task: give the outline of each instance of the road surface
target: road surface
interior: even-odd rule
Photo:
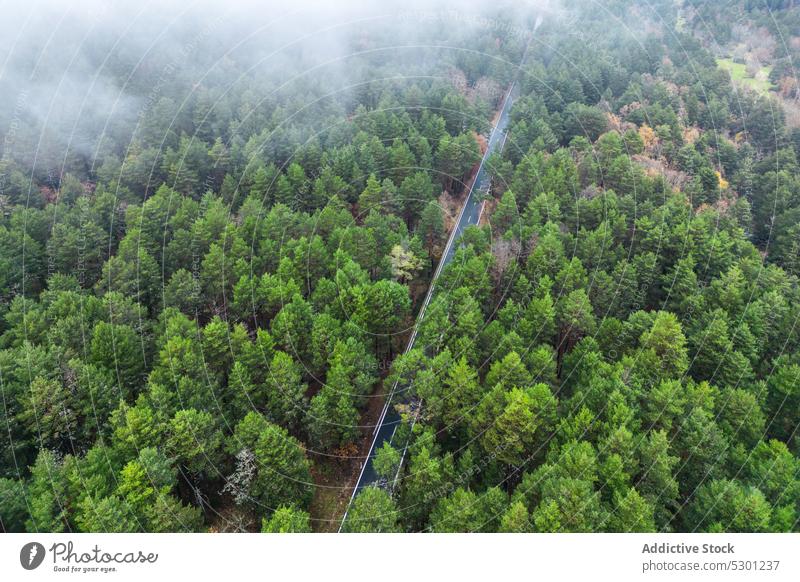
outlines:
[[[404,353],[413,350],[417,335],[417,331],[434,292],[436,282],[444,267],[452,261],[457,247],[456,243],[468,226],[478,224],[484,203],[483,196],[478,196],[476,192],[487,193],[491,183],[490,174],[485,162],[493,153],[502,151],[505,142],[510,111],[513,105],[516,91],[516,81],[514,81],[508,91],[497,119],[496,125],[492,128],[486,149],[477,172],[460,211],[456,224],[452,230],[415,323],[414,329]],[[367,486],[382,483],[373,466],[373,462],[376,451],[387,441],[391,444],[395,433],[401,422],[400,416],[395,409],[395,397],[398,387],[396,382],[392,388],[373,432],[373,440],[348,504],[348,509],[343,516],[339,531],[345,522],[352,501],[361,489]],[[541,19],[537,19],[534,31],[541,24]],[[527,54],[526,46],[520,66]],[[404,450],[400,465],[402,466],[406,451]]]

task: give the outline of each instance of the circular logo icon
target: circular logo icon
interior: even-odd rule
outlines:
[[[40,566],[45,557],[45,549],[43,545],[37,542],[30,542],[23,546],[20,552],[20,562],[23,568],[27,570],[33,570]]]

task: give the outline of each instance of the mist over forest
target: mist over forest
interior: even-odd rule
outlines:
[[[0,50],[3,58],[1,123],[6,137],[2,156],[35,168],[35,174],[56,184],[67,171],[83,179],[98,169],[110,155],[121,159],[135,143],[151,143],[166,150],[183,134],[203,140],[212,137],[245,144],[256,134],[283,124],[285,130],[304,131],[305,139],[322,132],[362,104],[375,105],[381,84],[411,85],[414,79],[446,79],[454,61],[473,84],[482,67],[514,68],[513,54],[481,54],[489,38],[470,40],[481,27],[507,28],[519,43],[532,25],[499,5],[486,14],[480,4],[460,4],[457,10],[444,3],[416,2],[302,2],[290,7],[266,10],[262,3],[166,2],[138,4],[82,1],[71,7],[59,2],[35,2],[8,8],[12,14],[4,20]],[[455,26],[446,26],[444,21],[455,18]]]
[[[627,0],[262,2],[46,1],[0,3],[0,443],[0,532],[797,532],[800,528],[800,96],[794,66],[800,56],[800,10],[791,0]]]

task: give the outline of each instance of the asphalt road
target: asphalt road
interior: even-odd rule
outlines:
[[[490,134],[486,149],[471,187],[462,206],[456,225],[451,232],[443,254],[432,279],[425,299],[416,319],[414,330],[405,349],[405,354],[414,348],[418,329],[435,290],[436,282],[444,267],[451,262],[454,256],[458,240],[468,226],[478,224],[483,207],[483,196],[476,196],[476,192],[487,193],[491,183],[486,161],[493,153],[502,151],[507,135],[507,129],[515,96],[517,83],[514,81],[508,91],[495,125]],[[398,386],[394,384],[373,432],[373,438],[367,458],[362,465],[359,477],[348,504],[348,509],[343,516],[339,531],[341,531],[354,498],[363,487],[374,484],[382,484],[373,466],[375,452],[387,441],[391,444],[401,419],[394,407]],[[525,61],[530,43],[530,37],[519,66]],[[398,476],[407,452],[404,448],[397,474]],[[535,32],[543,20],[538,16],[533,31]]]
[[[482,196],[477,195],[478,192],[487,193],[491,182],[486,162],[493,153],[501,151],[505,141],[510,111],[513,104],[516,83],[511,85],[496,123],[491,132],[486,149],[475,178],[462,206],[457,222],[451,233],[441,259],[432,279],[428,292],[416,320],[415,328],[405,350],[406,353],[414,347],[417,335],[417,330],[433,294],[436,282],[444,267],[452,261],[457,247],[457,243],[463,232],[467,227],[478,223],[483,206]],[[373,484],[380,484],[380,477],[376,474],[373,463],[375,453],[386,441],[391,444],[401,419],[394,407],[396,402],[395,395],[398,387],[395,383],[373,433],[373,440],[366,460],[362,467],[360,475],[351,497],[350,502],[363,487]],[[342,522],[348,517],[346,512]]]

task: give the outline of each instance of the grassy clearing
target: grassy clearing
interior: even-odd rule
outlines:
[[[743,85],[760,93],[766,93],[773,88],[769,80],[769,75],[771,70],[771,66],[762,67],[760,71],[753,77],[748,75],[745,64],[735,62],[731,59],[716,59],[717,65],[729,73],[734,83]]]

